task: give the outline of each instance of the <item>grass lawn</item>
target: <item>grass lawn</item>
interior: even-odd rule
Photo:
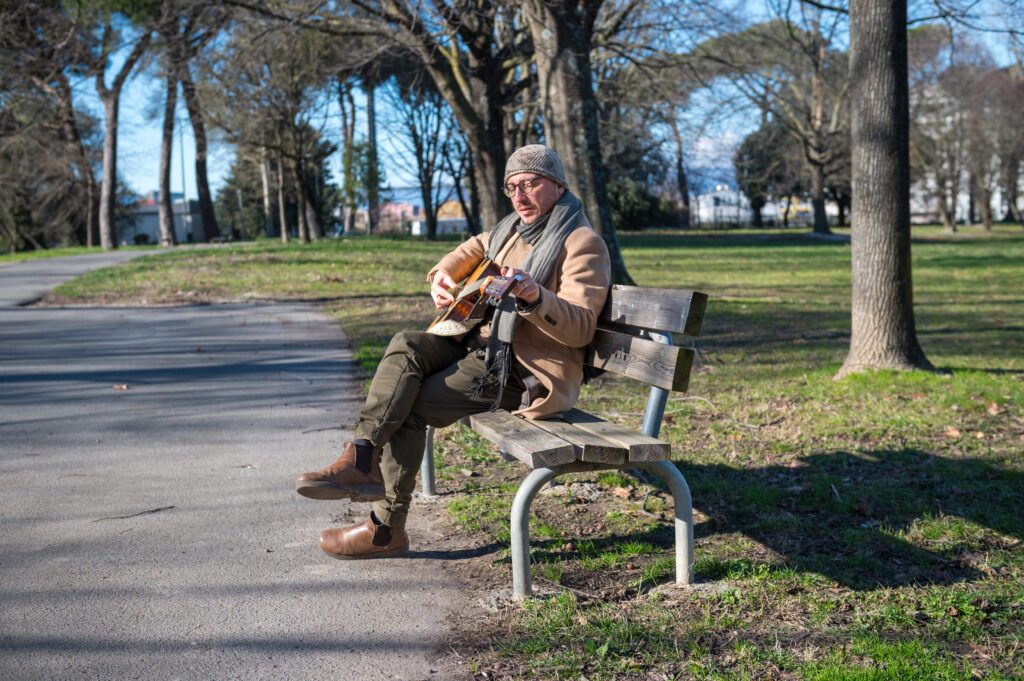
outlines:
[[[665,586],[673,572],[668,491],[627,476],[612,474],[577,479],[604,491],[593,501],[574,494],[538,499],[533,528],[536,584],[558,585],[558,594],[500,611],[465,627],[467,666],[485,678],[697,679],[1024,679],[1024,228],[999,224],[990,235],[969,228],[951,236],[933,228],[914,228],[914,305],[919,339],[938,373],[870,373],[832,381],[849,345],[850,245],[779,232],[648,232],[619,235],[626,264],[639,285],[701,289],[711,295],[690,393],[671,397],[661,436],[673,443],[674,459],[691,487],[695,506],[697,577],[716,586],[700,597]],[[432,315],[423,276],[454,243],[395,238],[352,238],[302,246],[265,242],[154,255],[95,272],[59,288],[48,303],[169,304],[247,300],[314,300],[337,317],[371,372],[389,335],[401,327],[423,327]],[[439,479],[452,492],[448,508],[453,525],[507,543],[507,510],[520,469],[498,462],[485,444],[460,426],[439,434]],[[638,428],[647,396],[637,385],[605,376],[585,388],[580,407]],[[482,581],[509,583],[507,553],[496,551],[474,569]],[[491,470],[486,479],[458,474],[466,467]]]

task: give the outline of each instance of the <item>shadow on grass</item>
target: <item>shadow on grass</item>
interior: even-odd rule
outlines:
[[[818,573],[854,590],[925,583],[946,584],[980,578],[979,561],[970,550],[979,540],[974,524],[1017,539],[1024,537],[1024,520],[1018,510],[1024,507],[1024,475],[978,461],[939,457],[917,450],[874,450],[860,456],[841,451],[804,457],[799,468],[770,466],[748,471],[719,465],[699,466],[677,464],[690,484],[695,506],[710,518],[695,528],[696,537],[709,537],[722,532],[738,532],[764,545],[797,570]],[[937,548],[928,551],[897,536],[902,530],[910,530],[919,543],[930,543]]]

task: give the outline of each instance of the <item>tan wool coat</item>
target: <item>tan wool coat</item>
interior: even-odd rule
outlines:
[[[572,408],[579,396],[583,375],[583,349],[593,338],[598,317],[604,305],[610,284],[610,259],[605,242],[590,226],[584,217],[567,238],[557,261],[554,273],[548,282],[539,282],[542,294],[536,304],[518,312],[522,318],[513,338],[513,351],[518,359],[539,381],[545,390],[526,407],[514,413],[533,419],[554,418]],[[442,259],[427,275],[430,282],[437,270],[446,270],[457,283],[469,276],[485,256],[490,232],[469,239]],[[513,233],[494,261],[501,266],[519,267],[532,247],[521,240],[518,233]]]

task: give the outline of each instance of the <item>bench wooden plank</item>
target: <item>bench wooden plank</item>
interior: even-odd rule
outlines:
[[[683,391],[687,390],[694,353],[692,349],[668,345],[607,329],[598,329],[592,342],[586,349],[584,361],[590,365],[670,390]]]
[[[576,451],[574,445],[536,426],[534,422],[513,415],[507,411],[499,410],[472,415],[468,417],[470,427],[479,434],[495,443],[501,450],[513,456],[532,468],[539,468],[567,463],[576,460]]]
[[[574,445],[576,460],[592,463],[621,464],[627,462],[628,448],[593,433],[576,428],[570,423],[563,420],[547,419],[532,421],[536,426]]]
[[[701,292],[671,289],[616,285],[611,287],[605,307],[598,320],[695,336],[699,335],[706,307],[707,295]]]
[[[563,420],[573,424],[576,429],[586,431],[627,448],[628,452],[627,461],[651,461],[670,460],[671,454],[671,444],[636,432],[624,426],[603,420],[596,416],[574,408],[563,416]]]

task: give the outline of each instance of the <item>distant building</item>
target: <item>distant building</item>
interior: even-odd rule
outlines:
[[[119,238],[123,244],[160,244],[158,192],[152,191],[143,196],[132,208],[133,222],[125,221],[118,225]],[[171,196],[175,234],[179,243],[196,242],[204,234],[202,218],[199,209],[198,201],[192,200],[185,202],[182,194],[172,192]]]
[[[752,213],[749,202],[742,193],[725,185],[718,185],[711,191],[696,197],[695,206],[690,207],[699,226],[705,227],[735,225],[748,225],[752,220]]]

